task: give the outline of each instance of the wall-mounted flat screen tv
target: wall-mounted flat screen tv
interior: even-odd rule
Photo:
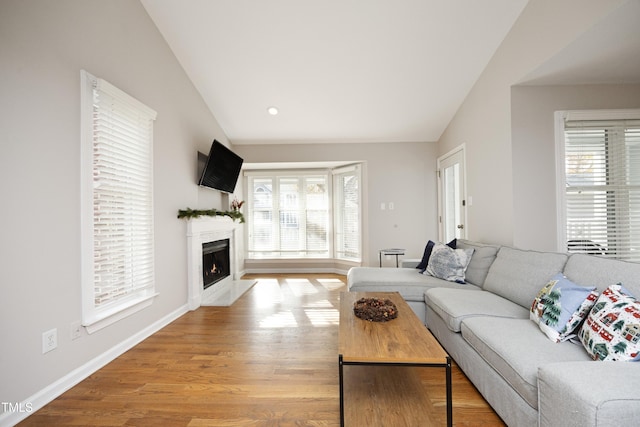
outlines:
[[[221,143],[214,139],[209,154],[207,157],[199,181],[199,185],[228,193],[233,193],[238,179],[243,162],[243,159]]]

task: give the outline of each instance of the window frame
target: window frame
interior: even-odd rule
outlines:
[[[567,205],[566,184],[567,180],[566,171],[566,149],[565,132],[566,128],[565,124],[568,120],[572,122],[585,121],[612,122],[610,126],[616,121],[633,120],[640,120],[640,109],[626,109],[624,110],[576,110],[556,111],[554,115],[555,129],[556,178],[556,184],[557,250],[561,252],[568,252],[568,246],[567,223],[568,219],[567,210]],[[623,257],[603,251],[603,256],[615,258],[627,259]],[[608,174],[608,162],[606,170]],[[610,147],[606,149],[610,152]]]
[[[334,221],[333,232],[333,255],[334,259],[360,263],[362,260],[362,195],[362,169],[360,164],[356,164],[334,169],[333,168],[332,173],[333,178],[332,183],[334,187],[332,194],[333,194]],[[358,184],[357,202],[358,206],[357,219],[358,234],[357,243],[357,253],[353,256],[341,255],[343,252],[339,246],[340,239],[338,236],[339,234],[346,235],[347,233],[340,229],[343,223],[340,219],[342,212],[342,203],[338,196],[342,191],[338,189],[337,181],[341,178],[346,176],[354,176]]]
[[[85,70],[81,70],[81,144],[80,148],[81,162],[81,278],[82,324],[89,333],[93,333],[151,305],[156,295],[154,271],[153,213],[153,122],[157,116],[156,112],[109,83],[92,75]],[[97,123],[94,90],[98,87],[103,87],[108,92],[145,120],[149,120],[145,135],[148,152],[144,155],[148,174],[144,197],[147,201],[144,209],[148,217],[145,223],[147,227],[146,236],[150,241],[144,251],[146,267],[152,271],[148,275],[144,286],[132,286],[133,291],[127,290],[125,285],[120,287],[125,290],[122,295],[113,298],[103,304],[96,300],[96,283],[95,279],[96,269],[95,249],[96,236],[94,198],[94,159],[95,142],[94,129]],[[136,239],[129,237],[131,243]]]

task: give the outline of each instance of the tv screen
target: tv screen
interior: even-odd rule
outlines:
[[[211,188],[228,193],[233,193],[244,160],[221,143],[214,139],[207,158],[198,185]]]

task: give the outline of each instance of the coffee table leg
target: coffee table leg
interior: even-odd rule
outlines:
[[[343,362],[342,353],[339,356],[339,387],[340,409],[340,427],[344,427],[344,388],[343,379],[344,381],[343,374]]]
[[[446,391],[447,397],[446,395],[447,403],[447,423],[448,427],[452,427],[453,423],[452,422],[453,411],[452,404],[452,373],[451,358],[447,356],[446,373]]]

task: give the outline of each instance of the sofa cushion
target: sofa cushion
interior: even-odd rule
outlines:
[[[600,363],[595,370],[592,361],[586,362],[562,362],[547,364],[538,371],[540,427],[565,426],[583,426],[616,427],[637,425],[640,418],[640,376],[635,368],[626,363]],[[599,386],[606,383],[606,390]]]
[[[640,296],[640,263],[636,263],[613,259],[581,254],[572,254],[569,258],[563,270],[564,275],[576,283],[586,286],[595,286],[601,294],[608,287],[621,282],[630,293],[636,296]]]
[[[528,251],[507,247],[501,247],[497,254],[495,261],[493,262],[483,285],[483,289],[497,294],[529,309],[534,298],[543,285],[549,281],[556,274],[561,272],[568,258],[567,254],[544,252]]]
[[[424,293],[429,289],[437,287],[462,288],[473,288],[480,289],[473,285],[450,282],[427,275],[420,274],[416,269],[358,267],[352,267],[347,274],[347,286],[350,291],[375,292],[399,292],[406,301],[416,301],[424,303]]]
[[[482,286],[488,273],[490,267],[496,257],[499,247],[493,245],[489,245],[462,239],[457,239],[457,249],[474,249],[473,255],[465,273],[465,281],[478,286]]]
[[[473,254],[473,249],[455,249],[440,243],[434,245],[425,273],[445,280],[465,284],[465,272]]]
[[[635,361],[640,360],[640,303],[620,285],[613,285],[606,289],[598,299],[579,332],[579,336],[585,348],[594,360],[613,361]]]
[[[509,383],[512,388],[535,410],[538,406],[538,399],[537,378],[538,368],[552,362],[563,361],[585,361],[590,360],[588,355],[581,346],[569,342],[557,343],[552,342],[545,337],[534,323],[527,319],[512,319],[492,317],[473,317],[462,320],[461,331],[463,337],[488,364]]]
[[[549,339],[555,342],[561,342],[575,336],[574,332],[586,318],[598,297],[595,287],[588,288],[575,284],[559,272],[540,291],[532,303],[530,314],[530,319],[536,323]]]
[[[429,290],[425,293],[425,301],[429,310],[431,310],[439,316],[445,323],[450,330],[454,332],[460,332],[460,325],[463,320],[469,317],[486,315],[502,317],[526,319],[528,315],[527,310],[520,306],[495,294],[485,291],[469,292],[469,290],[463,289],[434,288]],[[474,287],[470,287],[470,289],[479,289]]]

